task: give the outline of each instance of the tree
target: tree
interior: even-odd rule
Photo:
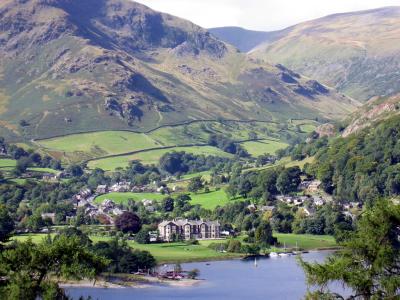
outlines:
[[[67,299],[65,295],[56,282],[51,280],[49,275],[56,278],[72,279],[79,280],[86,278],[93,279],[103,270],[108,263],[105,259],[94,254],[84,245],[81,244],[79,239],[75,237],[68,237],[63,234],[54,238],[49,237],[39,244],[35,244],[31,240],[21,243],[14,243],[1,253],[0,258],[0,273],[6,280],[0,288],[0,296],[4,299],[24,299],[29,300],[42,299],[46,300],[55,299]]]
[[[71,174],[74,177],[79,177],[83,175],[83,170],[81,166],[77,165],[72,165],[68,167],[67,172]]]
[[[267,246],[274,245],[277,241],[277,240],[272,234],[272,229],[269,222],[264,221],[263,220],[257,228],[256,227],[255,236],[255,241],[260,245],[264,247],[269,247]]]
[[[182,209],[188,204],[191,199],[191,197],[187,194],[181,194],[177,196],[175,200],[175,206]]]
[[[21,174],[25,172],[26,172],[27,168],[31,166],[32,162],[28,157],[22,157],[18,159],[16,165],[15,170],[17,174]]]
[[[191,179],[188,186],[188,190],[191,192],[196,192],[203,188],[203,182],[201,176],[198,176]]]
[[[29,217],[27,223],[26,222],[26,227],[30,230],[34,232],[37,232],[45,226],[46,224],[42,218],[40,214],[36,213],[35,214]]]
[[[287,194],[288,193],[297,191],[298,185],[300,184],[301,180],[300,176],[301,172],[300,168],[296,166],[297,167],[292,167],[282,170],[277,179],[276,186],[279,191],[283,194]]]
[[[7,209],[4,205],[0,205],[0,243],[2,243],[7,242],[11,232],[14,230],[14,223],[12,219],[8,213]]]
[[[400,229],[400,207],[388,201],[379,200],[374,207],[366,211],[358,222],[357,231],[349,234],[347,239],[341,243],[344,249],[329,257],[324,263],[308,263],[300,258],[300,262],[306,274],[308,284],[321,287],[318,291],[308,293],[308,299],[345,299],[343,296],[333,293],[327,288],[327,284],[332,281],[338,281],[352,290],[354,294],[346,299],[394,299],[398,296],[400,285],[400,243],[399,239]]]
[[[231,239],[228,243],[227,250],[228,252],[239,253],[241,252],[241,249],[242,245],[240,241]]]
[[[93,252],[108,259],[110,262],[107,267],[107,272],[118,273],[129,273],[136,272],[140,269],[144,270],[150,269],[156,266],[156,260],[148,251],[132,250],[127,243],[126,240],[122,240],[115,238],[107,242],[103,241],[95,244],[90,248]]]
[[[115,225],[117,229],[125,233],[138,233],[141,228],[141,221],[139,217],[135,213],[131,212],[124,212],[119,216],[117,217],[115,221]]]
[[[150,239],[149,232],[152,230],[148,229],[150,228],[144,227],[136,234],[135,239],[135,241],[140,244],[146,244],[150,243]]]
[[[162,207],[165,212],[169,212],[173,211],[174,207],[174,199],[171,197],[167,197],[163,199],[162,203]]]

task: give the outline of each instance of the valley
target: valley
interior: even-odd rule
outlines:
[[[0,4],[0,299],[69,299],[83,295],[106,299],[109,291],[92,287],[108,286],[124,300],[138,295],[144,299],[161,299],[173,293],[189,299],[215,299],[214,292],[234,291],[229,299],[241,300],[243,294],[254,299],[296,299],[302,295],[307,299],[396,299],[400,293],[400,120],[399,68],[400,47],[398,42],[400,7],[388,7],[329,15],[275,31],[249,30],[233,26],[206,29],[186,20],[129,0],[2,0]],[[225,5],[237,8],[239,0]],[[238,285],[226,288],[226,282]]]

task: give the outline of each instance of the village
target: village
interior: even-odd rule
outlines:
[[[123,214],[126,210],[123,205],[117,203],[111,199],[107,198],[107,195],[113,193],[125,193],[129,192],[138,193],[150,193],[167,196],[182,190],[173,184],[173,188],[168,188],[166,184],[162,185],[152,184],[140,186],[131,184],[132,183],[124,181],[109,185],[98,185],[96,189],[92,190],[88,188],[83,189],[71,199],[76,211],[83,210],[85,215],[92,219],[102,220],[102,223],[110,226],[114,225],[115,218]],[[225,238],[233,234],[233,232],[221,229],[221,225],[218,220],[189,220],[186,218],[180,218],[176,219],[164,220],[158,224],[158,231],[149,232],[150,238],[150,242],[168,242],[179,239],[183,240],[200,239],[218,239]],[[321,182],[317,180],[310,181],[302,181],[298,188],[300,192],[296,195],[275,195],[276,203],[281,202],[290,207],[298,207],[307,217],[311,217],[315,215],[317,209],[331,202],[332,198],[321,192],[320,187]],[[344,215],[354,219],[356,216],[353,211],[359,211],[362,207],[361,203],[355,202],[343,203],[341,208]],[[156,213],[159,208],[157,201],[144,198],[139,201],[149,215]],[[273,212],[277,205],[260,205],[252,203],[246,206],[250,212]],[[54,223],[55,213],[42,213],[41,217],[51,219]],[[69,215],[66,222],[72,222],[76,217],[76,215]],[[98,196],[103,196],[104,200],[100,202],[95,200]]]

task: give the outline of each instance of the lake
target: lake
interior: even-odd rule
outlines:
[[[135,299],[156,300],[161,299],[165,300],[174,299],[207,300],[219,300],[223,299],[236,300],[240,300],[248,298],[252,300],[264,299],[302,299],[306,291],[305,277],[303,271],[298,265],[295,256],[287,256],[289,257],[271,258],[265,258],[257,260],[257,267],[255,267],[253,260],[233,260],[182,264],[183,270],[190,270],[197,267],[200,271],[200,278],[205,280],[198,285],[190,287],[180,287],[152,286],[148,288],[130,288],[114,289],[92,288],[72,288],[68,289],[68,294],[77,300],[81,296],[87,296],[91,295],[93,299],[106,300],[104,299],[120,300]],[[325,251],[320,252],[312,252],[302,255],[307,261],[321,261],[332,252]],[[333,287],[335,291],[343,292],[343,289],[338,285]]]

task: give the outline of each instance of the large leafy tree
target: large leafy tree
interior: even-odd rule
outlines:
[[[135,213],[131,212],[124,212],[119,216],[117,217],[115,221],[115,225],[117,229],[125,233],[131,232],[132,233],[138,233],[141,228],[141,221],[139,217]]]
[[[0,244],[7,241],[11,232],[13,231],[14,227],[14,223],[12,219],[8,213],[7,209],[4,205],[0,205]]]
[[[86,246],[82,244],[78,237],[69,237],[65,235],[61,235],[53,238],[49,237],[39,244],[35,244],[31,240],[21,243],[15,243],[0,253],[0,275],[5,279],[0,286],[0,299],[17,299],[34,300],[39,298],[44,300],[51,299],[67,299],[63,292],[59,287],[56,281],[57,278],[81,280],[85,278],[90,279],[94,279],[105,267],[108,263],[107,260],[90,252]]]
[[[395,205],[388,201],[381,200],[372,208],[364,213],[358,224],[357,230],[353,233],[342,243],[344,249],[331,256],[323,263],[308,263],[300,259],[301,264],[305,271],[308,283],[320,287],[317,291],[309,293],[308,299],[345,299],[345,297],[331,292],[327,287],[329,282],[338,281],[355,292],[346,299],[397,299],[400,289],[400,207]]]

